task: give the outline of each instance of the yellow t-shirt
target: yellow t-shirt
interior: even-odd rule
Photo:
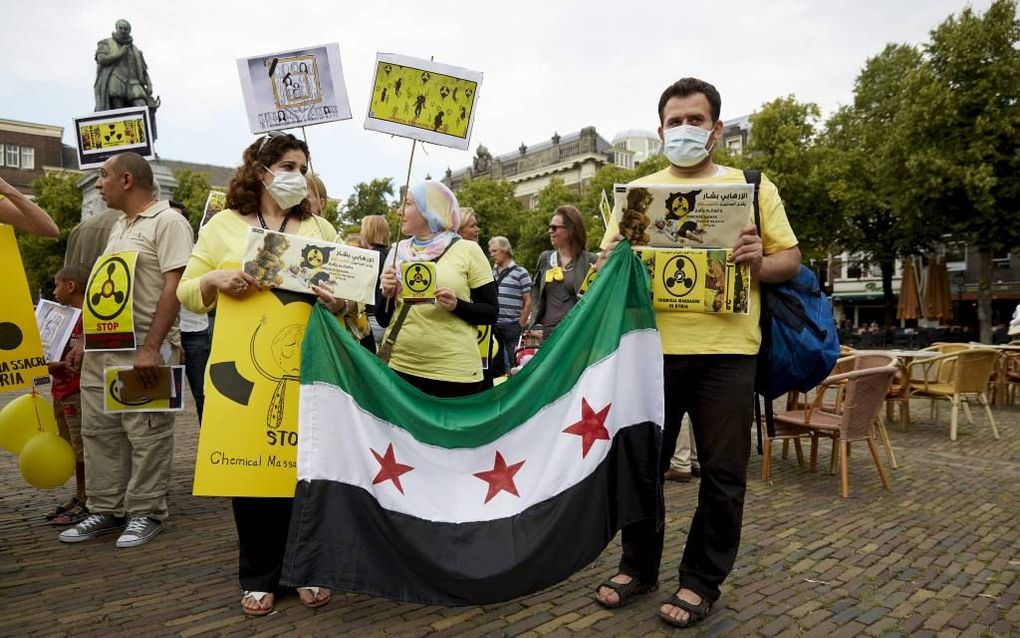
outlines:
[[[465,383],[481,381],[483,377],[477,342],[476,328],[435,304],[418,304],[411,307],[394,344],[389,364],[392,369],[415,376],[438,380]],[[488,261],[477,243],[466,240],[456,241],[436,264],[436,288],[450,288],[459,299],[470,300],[470,290],[494,281]],[[398,298],[388,331],[392,330],[403,304]]]
[[[748,315],[683,312],[656,311],[656,318],[664,354],[677,355],[716,354],[757,354],[760,343],[759,313],[760,313],[758,280],[752,280]],[[759,202],[763,251],[766,256],[793,247],[798,243],[787,218],[784,206],[775,185],[763,173],[759,193]],[[693,179],[679,178],[670,173],[670,167],[634,181],[630,184],[663,185],[725,184],[745,183],[743,172],[737,169],[719,166],[717,175]],[[619,233],[615,224],[611,224],[605,236],[612,237]]]
[[[208,313],[215,304],[215,300],[208,307],[203,303],[200,282],[201,277],[209,272],[226,267],[239,268],[246,243],[249,226],[244,218],[231,209],[225,209],[211,218],[200,230],[198,240],[188,262],[177,291],[177,295],[183,306],[192,312],[201,313]],[[335,230],[328,221],[316,216],[301,221],[296,235],[322,239],[330,242],[334,241],[336,234]]]

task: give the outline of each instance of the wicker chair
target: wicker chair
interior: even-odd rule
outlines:
[[[988,348],[968,348],[960,351],[912,363],[907,366],[907,374],[910,379],[910,397],[922,397],[936,400],[947,400],[951,402],[950,439],[956,442],[958,426],[958,412],[962,403],[968,422],[973,423],[968,406],[968,399],[976,397],[985,410],[995,439],[1000,439],[986,393],[987,387],[996,365],[996,352]],[[938,425],[938,411],[934,410],[934,424]]]
[[[792,436],[809,436],[811,440],[810,470],[814,471],[817,466],[818,438],[824,437],[833,439],[834,452],[838,445],[842,497],[847,498],[849,494],[848,463],[848,448],[852,441],[863,440],[867,442],[884,488],[890,489],[889,482],[880,463],[874,441],[876,419],[897,368],[894,358],[886,355],[860,355],[852,357],[852,371],[831,375],[819,387],[813,404],[806,409],[783,412],[775,415],[777,431],[781,428]],[[839,406],[826,406],[824,402],[825,388],[837,388]],[[769,462],[766,449],[765,465]]]

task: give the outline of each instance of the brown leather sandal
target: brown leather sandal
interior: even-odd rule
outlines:
[[[701,603],[696,605],[679,598],[676,594],[661,603],[672,605],[688,612],[688,618],[682,621],[673,618],[666,614],[662,613],[661,608],[658,613],[659,617],[667,624],[674,627],[683,628],[691,627],[698,624],[706,618],[711,608],[712,603],[703,598]]]
[[[658,589],[658,583],[647,584],[642,582],[635,578],[627,583],[618,583],[608,579],[604,581],[596,588],[594,597],[597,603],[603,607],[609,609],[618,609],[626,606],[639,596],[652,592]],[[603,587],[610,589],[617,593],[618,599],[617,603],[610,603],[599,597],[598,590]]]

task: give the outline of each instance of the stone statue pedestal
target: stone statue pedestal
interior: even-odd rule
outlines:
[[[81,221],[107,210],[108,208],[94,185],[99,177],[99,170],[88,171],[76,184],[83,196]],[[170,200],[178,183],[171,170],[155,160],[149,162],[153,171],[156,190],[156,200]]]

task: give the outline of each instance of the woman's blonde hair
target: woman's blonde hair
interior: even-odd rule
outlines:
[[[385,217],[380,215],[367,215],[362,219],[361,226],[361,236],[364,243],[368,246],[389,246],[389,225]]]

